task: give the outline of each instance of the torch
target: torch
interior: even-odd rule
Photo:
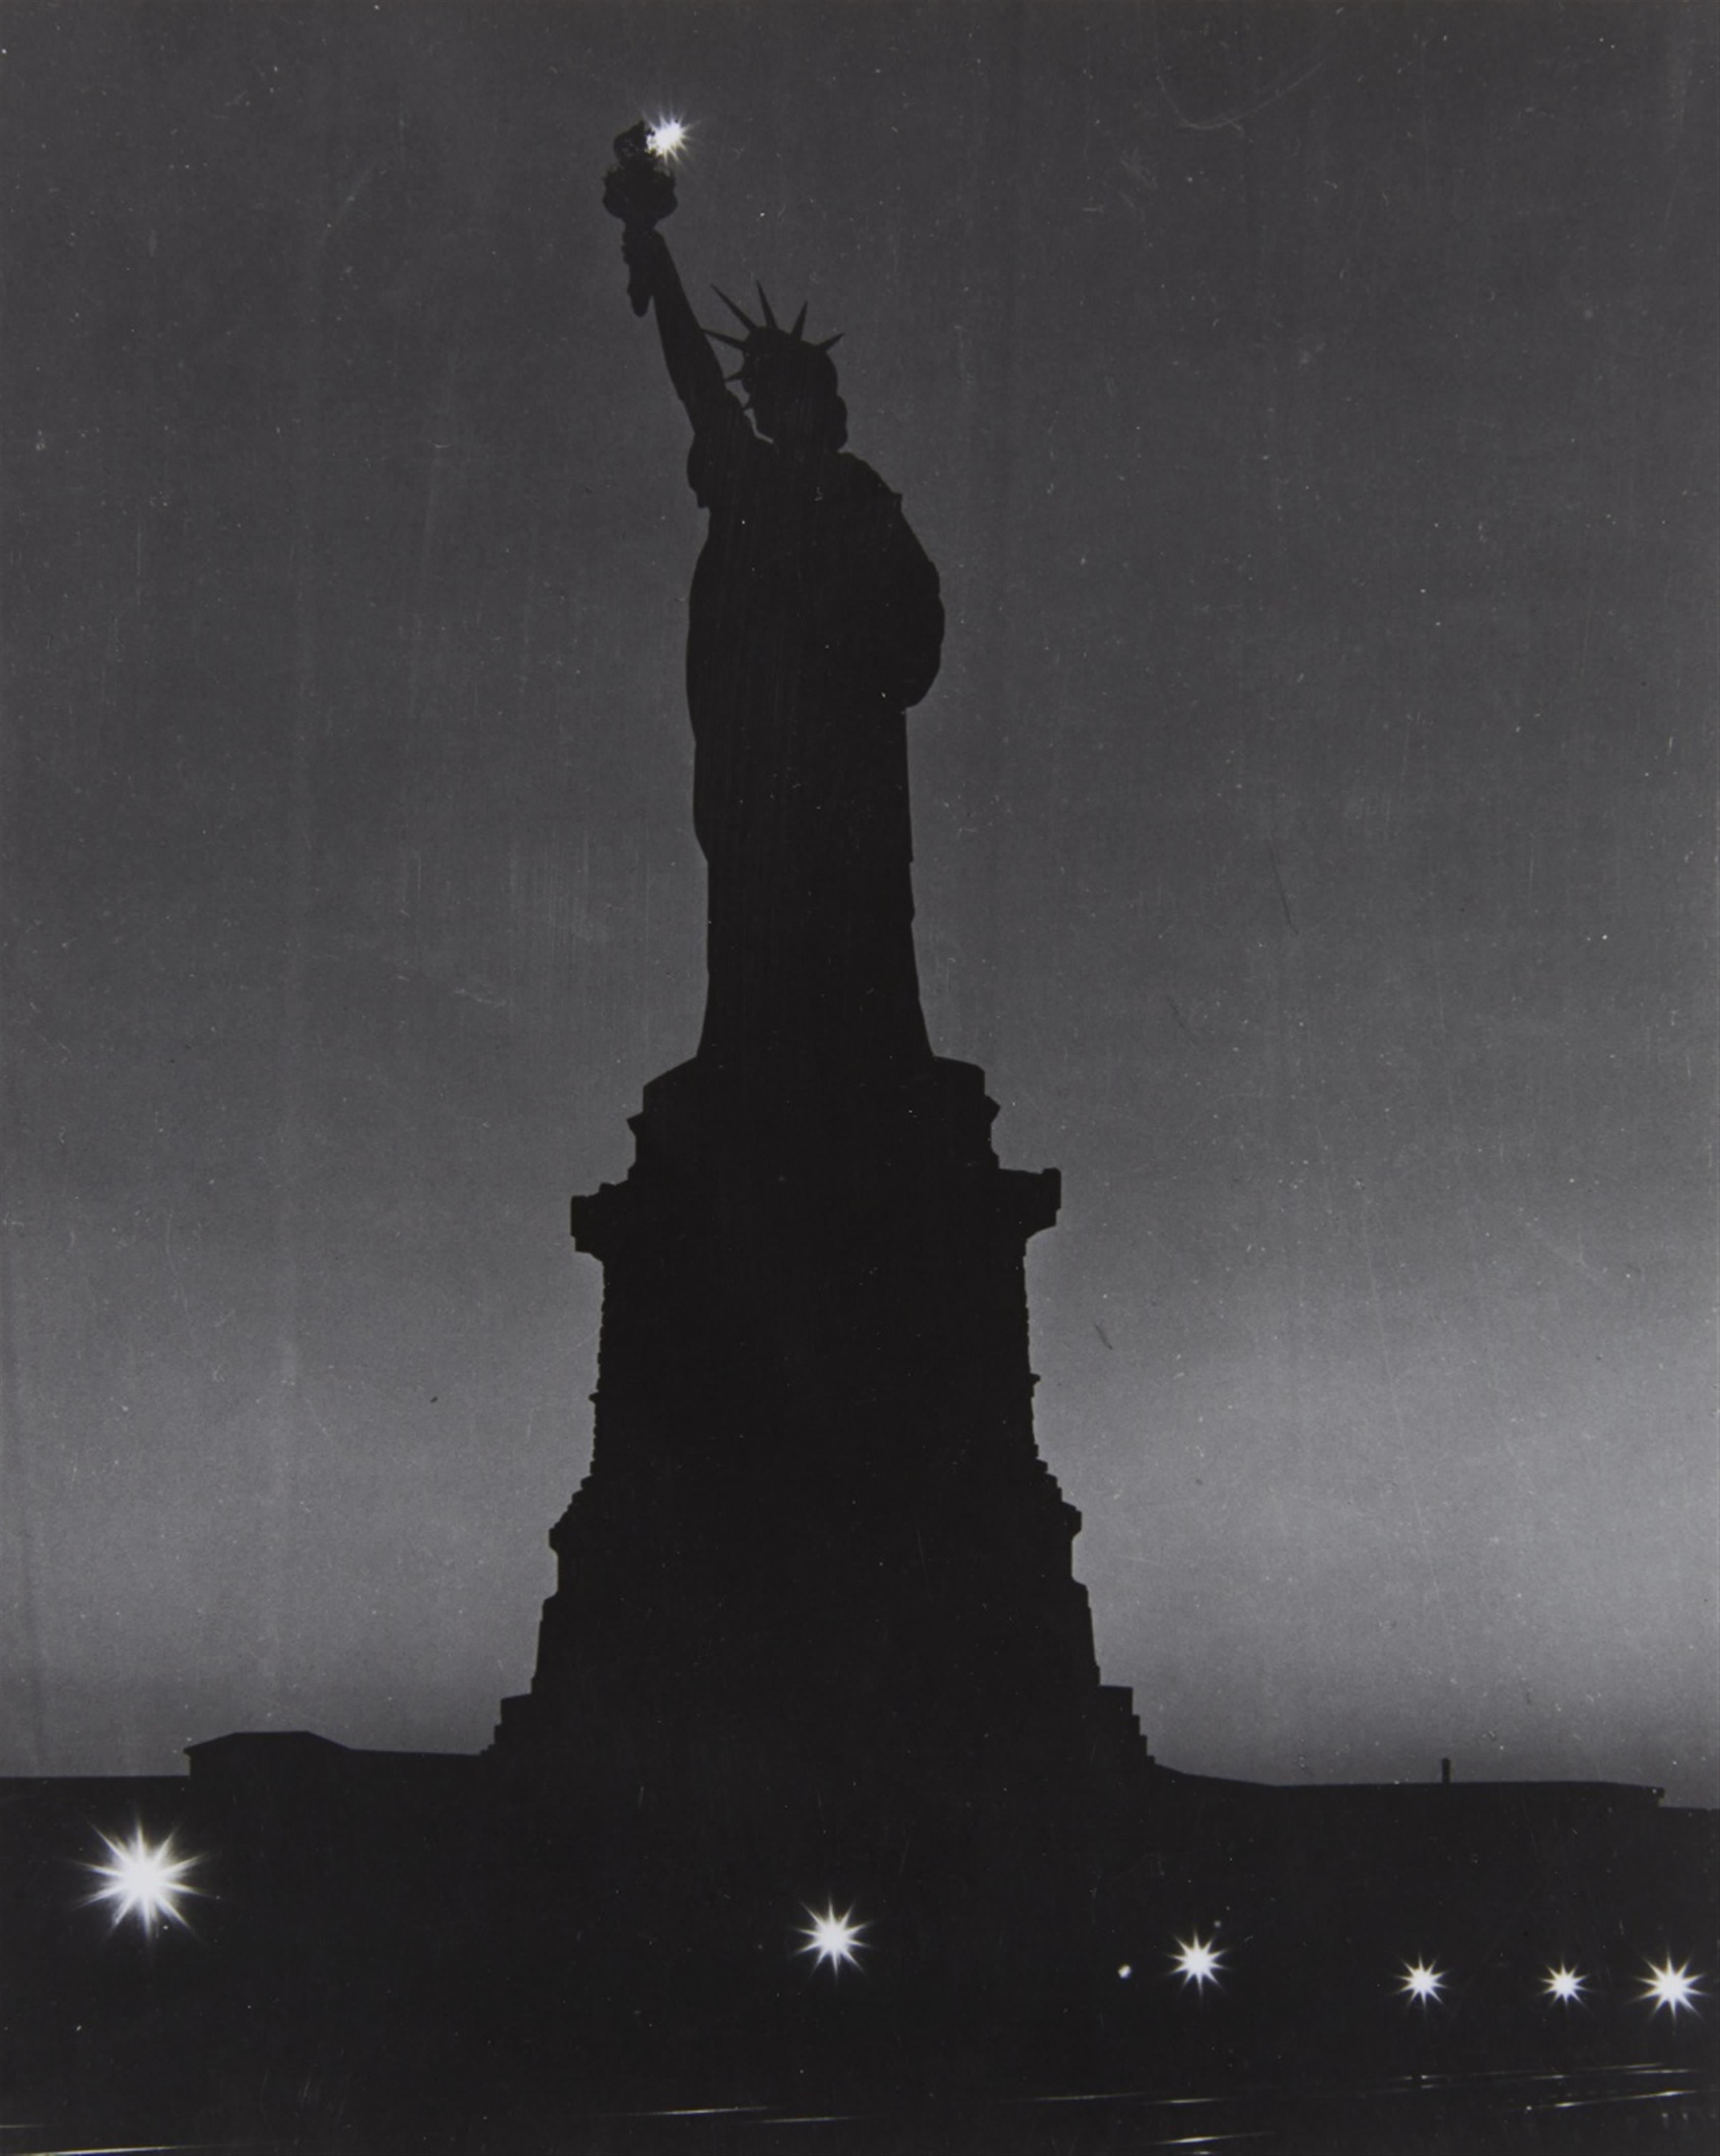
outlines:
[[[624,224],[624,244],[636,234],[650,231],[676,208],[675,183],[665,153],[672,145],[662,141],[667,127],[649,128],[642,119],[614,139],[615,162],[604,177],[603,206]],[[649,305],[649,285],[643,264],[634,262],[627,289],[635,315],[644,316]]]

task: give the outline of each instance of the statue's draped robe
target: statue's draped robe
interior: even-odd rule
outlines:
[[[937,670],[944,621],[937,572],[903,518],[898,499],[864,462],[834,451],[798,460],[755,434],[739,406],[725,397],[697,428],[688,475],[711,524],[691,591],[686,680],[696,750],[694,821],[709,876],[708,998],[699,1060],[707,1070],[768,1086],[799,1081],[839,1086],[911,1069],[930,1057],[914,963],[906,710],[925,696]]]

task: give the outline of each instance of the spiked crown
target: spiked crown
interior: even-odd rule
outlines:
[[[707,329],[704,334],[742,354],[737,372],[726,378],[753,393],[767,376],[793,383],[802,395],[836,397],[836,369],[827,356],[842,333],[814,342],[802,336],[808,309],[804,303],[791,327],[785,329],[779,323],[761,284],[756,286],[762,321],[757,321],[717,287],[711,288],[747,331],[745,337]]]

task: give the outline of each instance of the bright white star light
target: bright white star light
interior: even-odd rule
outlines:
[[[1662,1965],[1650,1964],[1650,1973],[1641,1996],[1651,2002],[1656,2014],[1664,2006],[1675,2020],[1681,2010],[1695,2010],[1695,2000],[1705,1995],[1685,1964],[1674,1969],[1669,1955]]]
[[[1197,1932],[1189,1942],[1177,1941],[1178,1951],[1173,1961],[1173,1971],[1199,1990],[1209,1983],[1215,1984],[1224,1964],[1223,1955],[1210,1941],[1202,1941]]]
[[[110,1853],[109,1861],[85,1867],[105,1882],[87,1897],[90,1902],[111,1904],[115,1928],[127,1916],[135,1916],[146,1934],[152,1934],[162,1923],[187,1924],[179,1904],[182,1898],[203,1892],[187,1881],[198,1860],[176,1856],[172,1834],[157,1844],[149,1843],[139,1826],[129,1843],[118,1842],[104,1833],[99,1836]]]
[[[674,163],[685,152],[690,129],[679,117],[665,116],[651,122],[645,145],[650,152]]]
[[[1549,1969],[1542,1981],[1542,1988],[1549,1998],[1565,2004],[1574,2003],[1579,1999],[1584,1989],[1586,1980],[1582,1975],[1565,1965]]]
[[[1445,1979],[1444,1974],[1430,1965],[1419,1960],[1412,1964],[1406,1964],[1404,1972],[1399,1982],[1400,1991],[1424,2005],[1438,1999]]]
[[[838,1917],[832,1903],[822,1915],[808,1906],[806,1912],[813,1922],[802,1931],[807,1943],[797,1951],[814,1955],[816,1964],[829,1963],[835,1974],[845,1965],[857,1965],[857,1955],[861,1945],[860,1934],[868,1926],[853,1922],[852,1910]]]

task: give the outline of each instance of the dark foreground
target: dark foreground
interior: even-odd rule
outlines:
[[[1720,2123],[1712,2078],[1689,2068],[1646,2062],[1572,2074],[1497,2072],[1466,2076],[1406,2076],[1372,2083],[1248,2088],[1207,2094],[1073,2091],[917,2112],[799,2112],[762,2107],[751,2113],[580,2121],[561,2145],[574,2150],[655,2156],[659,2151],[787,2148],[912,2156],[998,2150],[1055,2156],[1157,2149],[1215,2152],[1235,2146],[1293,2156],[1363,2149],[1405,2156],[1471,2156],[1476,2152],[1521,2150],[1554,2156],[1614,2156],[1614,2151],[1712,2149]]]
[[[1562,1786],[1270,1792],[1163,1774],[1142,1856],[1049,1923],[1027,1877],[872,1851],[807,1876],[805,1865],[713,1868],[720,1854],[652,1838],[630,1869],[617,1840],[594,1861],[487,1795],[471,1762],[369,1759],[311,1741],[231,1740],[216,1756],[267,1772],[138,1781],[0,1784],[0,2156],[192,2148],[345,2156],[670,2156],[753,2148],[1077,2156],[1154,2148],[1482,2156],[1493,2150],[1604,2156],[1720,2147],[1720,1974],[1713,1815],[1666,1811],[1656,1794]],[[116,1892],[112,1851],[136,1844],[188,1859],[177,1904],[151,1919]],[[834,1961],[809,1950],[809,1918],[826,1905],[857,1914],[853,1953]]]
[[[491,2117],[440,2131],[431,2126],[366,2134],[362,2145],[382,2156],[716,2156],[716,2152],[831,2152],[833,2156],[1109,2156],[1109,2152],[1245,2149],[1298,2156],[1382,2151],[1382,2156],[1488,2156],[1488,2152],[1525,2151],[1525,2156],[1633,2156],[1633,2152],[1711,2152],[1720,2142],[1720,2099],[1712,2072],[1691,2064],[1649,2059],[1580,2070],[1408,2075],[1377,2081],[1328,2081],[1194,2092],[1155,2090],[1055,2090],[1035,2096],[870,2105],[851,2095],[844,2107],[824,2107],[811,2092],[797,2102],[632,2110],[568,2107],[558,2125],[521,2126],[501,2105]],[[180,2148],[316,2156],[353,2147],[352,2138],[100,2140],[16,2120],[0,2128],[4,2156],[93,2156]]]
[[[590,2118],[572,2122],[556,2145],[573,2151],[639,2156],[747,2148],[854,2152],[854,2156],[965,2156],[990,2150],[1056,2156],[1154,2149],[1219,2150],[1233,2147],[1276,2152],[1381,2151],[1397,2156],[1470,2156],[1494,2149],[1547,2153],[1547,2156],[1608,2156],[1635,2150],[1711,2150],[1720,2143],[1720,2113],[1712,2079],[1690,2068],[1646,2063],[1581,2073],[1409,2077],[1353,2087],[1338,2083],[1200,2094],[1073,2091],[921,2110],[811,2111],[764,2106],[749,2112]],[[482,2145],[503,2150],[509,2143],[503,2128]]]

